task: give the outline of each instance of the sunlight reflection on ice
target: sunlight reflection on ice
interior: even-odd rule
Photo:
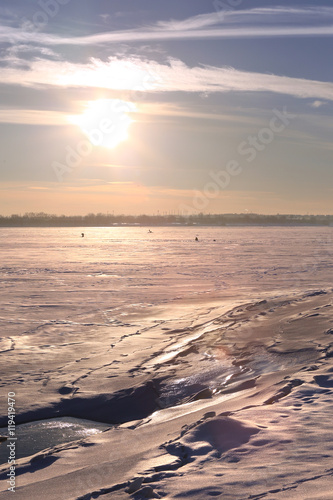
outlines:
[[[17,444],[17,458],[28,456],[50,447],[69,442],[86,438],[99,433],[110,427],[109,425],[97,422],[69,417],[61,417],[52,419],[44,420],[22,424],[16,426]],[[0,463],[7,461],[7,450],[5,446],[0,446]],[[0,431],[0,435],[7,435],[7,428],[2,428]]]

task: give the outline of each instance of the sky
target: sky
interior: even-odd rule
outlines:
[[[333,2],[329,0],[211,0],[32,0],[1,0],[0,13],[0,215],[42,212],[57,214],[112,213],[117,214],[261,213],[333,214],[333,119]]]

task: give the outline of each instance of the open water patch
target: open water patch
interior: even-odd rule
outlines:
[[[32,455],[44,449],[69,442],[86,438],[110,428],[108,424],[82,419],[70,417],[59,417],[31,422],[22,424],[16,426],[16,459]],[[6,463],[9,455],[7,441],[0,442],[0,464]],[[0,436],[8,436],[6,427],[0,429]]]

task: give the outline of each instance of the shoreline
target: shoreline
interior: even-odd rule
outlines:
[[[19,225],[0,225],[0,229],[10,229],[33,228],[43,228],[47,229],[58,228],[64,229],[69,228],[98,228],[102,229],[119,228],[174,228],[178,227],[183,228],[215,228],[219,229],[226,228],[239,228],[244,227],[249,228],[253,227],[258,228],[258,227],[269,228],[295,228],[293,227],[302,228],[316,228],[314,227],[325,228],[333,227],[333,223],[327,224],[308,223],[268,224],[263,223],[225,224],[183,224],[179,223],[161,224],[141,224],[119,223],[115,223],[110,225],[98,225],[94,224],[88,225],[77,224],[73,225],[45,225],[35,224],[27,225],[29,224]]]

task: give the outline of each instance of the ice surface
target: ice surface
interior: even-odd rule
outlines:
[[[1,266],[0,341],[2,398],[6,401],[8,390],[16,393],[16,423],[32,427],[39,421],[55,418],[82,418],[114,425],[112,430],[68,443],[59,439],[57,446],[19,460],[16,499],[137,498],[154,497],[203,499],[211,497],[232,498],[330,498],[332,479],[332,393],[333,389],[332,228],[227,227],[219,228],[156,228],[149,235],[146,228],[120,228],[85,228],[85,239],[81,238],[81,228],[52,228],[0,229]],[[7,420],[6,405],[1,405],[0,425],[5,427]],[[2,481],[0,498],[9,498],[6,481]],[[4,465],[0,470],[5,480],[7,471]]]

